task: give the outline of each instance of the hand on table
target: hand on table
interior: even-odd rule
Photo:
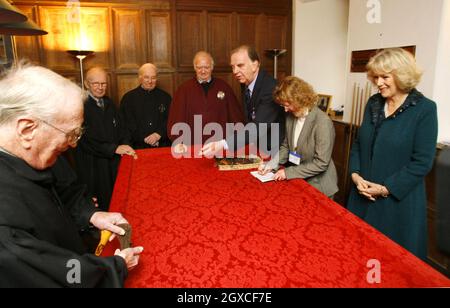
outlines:
[[[224,149],[225,145],[225,140],[219,140],[221,141],[211,142],[209,143],[204,145],[200,151],[199,155],[202,155],[208,158],[212,158],[213,157]]]
[[[275,173],[274,178],[275,181],[282,181],[287,179],[285,171],[285,169],[281,169]]]
[[[121,156],[126,155],[132,156],[135,159],[139,158],[138,157],[134,149],[128,145],[119,145],[116,150],[115,153],[121,155]]]
[[[269,166],[267,164],[261,163],[258,167],[258,174],[263,175],[264,175],[272,171],[273,169]]]
[[[178,154],[182,154],[187,152],[188,150],[187,146],[182,143],[181,143],[174,145],[172,148],[173,153]]]

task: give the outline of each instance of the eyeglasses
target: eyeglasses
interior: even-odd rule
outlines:
[[[146,81],[156,81],[157,79],[157,77],[155,76],[142,76],[142,79]]]
[[[107,82],[89,82],[90,85],[97,88],[101,87],[105,87],[107,86]]]
[[[76,145],[82,136],[85,130],[85,128],[84,127],[80,127],[76,128],[69,132],[67,132],[61,129],[42,119],[40,119],[38,120],[57,130],[65,134],[66,137],[69,144],[72,145]]]

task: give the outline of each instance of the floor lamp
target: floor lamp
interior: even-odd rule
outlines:
[[[285,49],[270,49],[266,50],[270,55],[274,57],[274,74],[273,74],[275,79],[277,79],[277,72],[278,60],[278,56],[282,55],[282,54],[286,53],[287,50]]]
[[[83,90],[84,86],[84,82],[83,65],[83,60],[88,56],[94,53],[93,51],[83,50],[68,50],[67,52],[73,56],[74,56],[79,59],[80,67],[80,71],[81,87]]]

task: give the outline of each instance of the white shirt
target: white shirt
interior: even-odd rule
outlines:
[[[250,92],[250,97],[252,96],[253,92],[256,82],[258,75],[258,73],[255,78],[247,87],[247,88]]]
[[[296,122],[294,123],[295,127],[294,130],[293,143],[293,149],[295,150],[297,149],[297,145],[298,139],[304,126],[305,121],[308,114],[305,115],[305,116],[297,118]]]
[[[297,147],[297,142],[304,125],[305,119],[304,117],[300,117],[302,118],[297,118],[296,122],[293,124],[295,125],[294,132],[293,141],[293,145],[294,151]]]
[[[205,83],[203,82],[210,83],[212,79],[211,77],[209,80],[203,80],[197,79],[198,83],[200,84]]]

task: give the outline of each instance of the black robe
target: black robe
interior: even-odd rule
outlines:
[[[79,233],[80,229],[89,227],[89,219],[96,210],[84,193],[84,187],[73,184],[69,169],[58,160],[54,168],[41,171],[32,168],[22,160],[0,151],[0,287],[122,287],[127,274],[126,264],[121,257],[97,257],[87,252]],[[72,267],[70,261],[76,260],[80,264],[81,274],[80,283],[71,284],[67,278]]]
[[[95,101],[90,95],[84,106],[84,126],[86,130],[82,138],[81,138],[75,151],[75,165],[79,181],[87,185],[89,194],[98,198],[99,209],[108,211],[120,158],[115,152],[119,145],[130,143],[127,139],[116,108],[113,102],[104,96],[104,110],[96,105]]]
[[[150,91],[144,90],[140,85],[138,87],[126,93],[121,100],[120,109],[123,120],[124,119],[128,134],[131,138],[132,147],[139,149],[151,148],[154,147],[144,142],[145,138],[154,133],[158,133],[161,137],[158,147],[166,146],[170,146],[170,141],[167,135],[167,122],[171,100],[171,96],[163,90],[156,88]]]

